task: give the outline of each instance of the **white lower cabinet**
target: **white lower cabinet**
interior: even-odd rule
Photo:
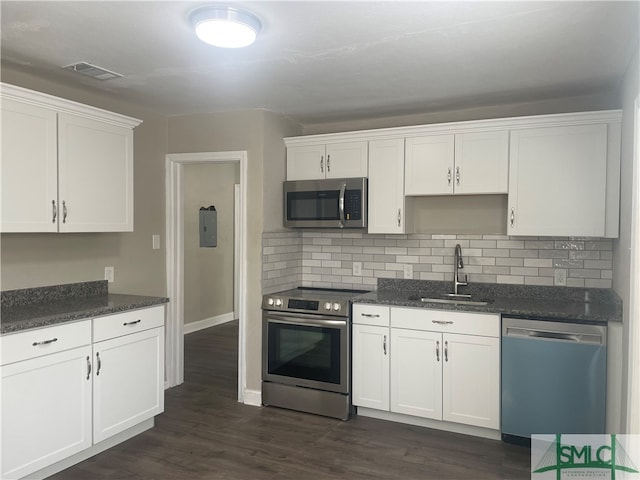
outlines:
[[[353,401],[354,405],[385,410],[389,410],[389,346],[389,327],[366,325],[353,325]]]
[[[441,334],[432,332],[400,329],[392,328],[391,333],[391,350],[393,354],[391,362],[390,390],[391,394],[390,411],[427,418],[442,419],[442,378],[441,355],[438,350],[442,351],[442,346]]]
[[[94,344],[94,361],[96,369],[93,385],[93,442],[97,443],[162,412],[164,404],[163,388],[164,334],[163,328],[155,328],[150,330],[135,333]]]
[[[6,479],[21,478],[87,448],[92,445],[91,428],[91,381],[89,362],[91,354],[91,345],[81,347],[14,363],[0,367],[2,374],[2,410],[1,429],[2,433],[1,478]]]
[[[495,430],[499,430],[500,396],[500,315],[440,311],[417,308],[385,307],[370,305],[354,305],[353,366],[353,404],[358,406],[428,419],[450,422]],[[380,317],[373,317],[366,311],[373,308],[388,308],[388,327],[380,326]],[[378,323],[374,325],[363,324],[373,320]],[[385,343],[385,338],[390,338],[390,343]]]
[[[0,461],[0,479],[23,478],[75,455],[162,412],[164,407],[164,305],[13,334],[0,337],[1,412],[0,417],[1,442]]]

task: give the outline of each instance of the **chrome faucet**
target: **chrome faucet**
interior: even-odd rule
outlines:
[[[460,244],[456,244],[454,254],[454,295],[459,295],[458,288],[461,286],[468,286],[466,275],[465,276],[465,281],[460,281],[459,276],[459,269],[464,268]]]

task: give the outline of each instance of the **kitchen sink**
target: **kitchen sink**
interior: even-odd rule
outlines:
[[[464,295],[446,294],[439,297],[427,297],[415,296],[409,297],[409,300],[414,301],[420,301],[426,303],[451,304],[478,306],[483,306],[492,303],[492,300],[484,299],[472,299],[470,295]]]

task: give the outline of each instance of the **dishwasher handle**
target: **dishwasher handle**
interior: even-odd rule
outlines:
[[[526,338],[534,340],[551,340],[578,343],[596,344],[599,345],[604,343],[601,335],[590,333],[578,333],[557,331],[532,329],[517,327],[507,327],[506,332],[504,336],[509,337]]]

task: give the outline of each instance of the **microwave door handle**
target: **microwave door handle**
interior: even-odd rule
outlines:
[[[339,224],[340,228],[344,228],[345,224],[345,199],[346,183],[342,183],[340,190],[339,199],[339,218],[340,216]]]

